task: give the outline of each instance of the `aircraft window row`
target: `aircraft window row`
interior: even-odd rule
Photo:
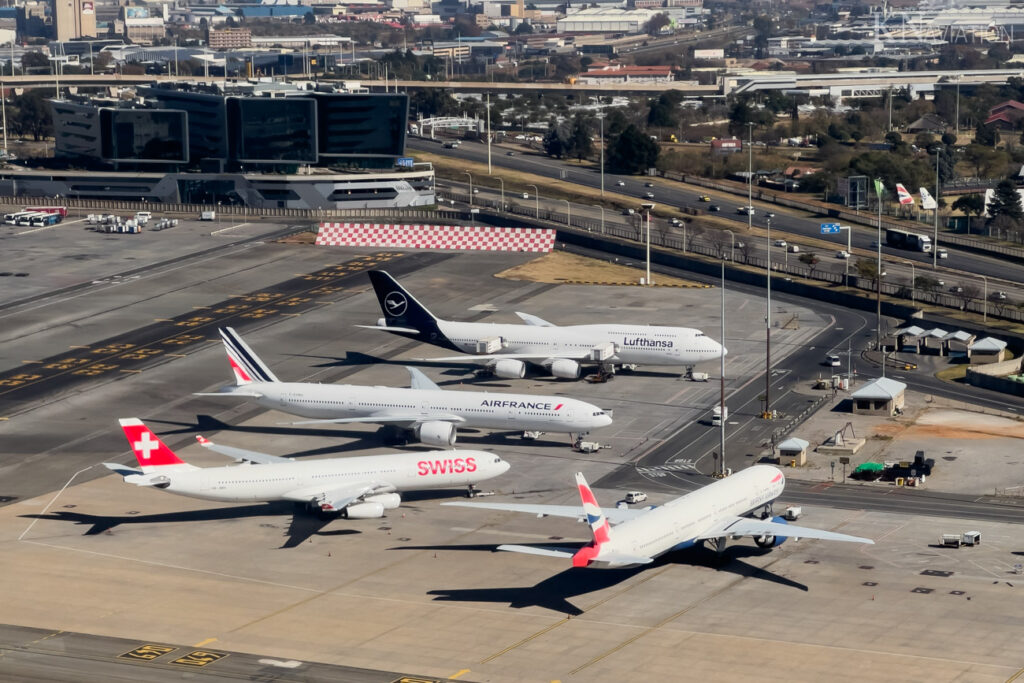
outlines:
[[[241,484],[262,483],[284,481],[293,481],[295,477],[289,477],[285,477],[250,479],[240,479],[218,480],[218,484],[222,485],[225,484]]]

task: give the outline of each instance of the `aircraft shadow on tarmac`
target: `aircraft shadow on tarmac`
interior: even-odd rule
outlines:
[[[427,591],[436,601],[508,603],[509,607],[518,609],[535,606],[574,616],[583,614],[583,610],[570,603],[569,599],[612,587],[641,573],[670,564],[676,564],[710,568],[735,574],[744,578],[755,578],[808,592],[806,585],[744,562],[741,558],[763,556],[772,550],[736,545],[727,548],[722,555],[702,547],[672,552],[658,558],[651,564],[643,567],[619,569],[600,569],[570,568],[543,580],[534,586],[468,589],[442,589]],[[390,550],[428,550],[497,552],[497,544],[471,544],[448,546],[398,546]],[[544,547],[562,548],[570,552],[578,551],[580,544],[546,543]]]
[[[45,514],[22,515],[23,518],[66,522],[90,526],[83,535],[96,535],[108,533],[120,526],[134,524],[153,524],[212,521],[235,519],[290,516],[291,520],[285,534],[287,538],[279,548],[284,549],[297,547],[313,536],[343,536],[363,533],[357,529],[348,528],[324,531],[323,528],[336,520],[294,511],[295,504],[284,502],[273,503],[145,515],[102,516],[63,510]]]

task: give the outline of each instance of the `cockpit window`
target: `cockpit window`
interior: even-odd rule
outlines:
[[[598,411],[593,413],[593,416],[600,416],[605,415],[605,412],[603,411]]]

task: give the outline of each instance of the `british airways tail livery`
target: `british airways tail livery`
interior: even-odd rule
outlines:
[[[524,324],[504,324],[461,322],[439,319],[385,271],[368,271],[384,316],[374,325],[358,325],[364,328],[383,331],[468,355],[425,359],[446,362],[485,361],[489,370],[499,377],[511,379],[524,377],[527,362],[541,367],[557,378],[578,379],[582,365],[597,365],[609,370],[626,365],[674,366],[692,368],[697,362],[714,360],[727,353],[724,347],[697,329],[680,327],[627,324],[598,324],[557,326],[536,316],[516,312]]]
[[[288,382],[280,382],[269,368],[231,327],[219,330],[236,384],[218,392],[197,394],[205,396],[233,397],[251,400],[262,407],[309,419],[293,424],[366,423],[391,425],[408,431],[416,440],[430,446],[449,447],[455,444],[457,426],[478,427],[508,431],[536,431],[582,435],[612,423],[611,415],[597,406],[572,398],[533,395],[443,390],[418,369],[408,368],[411,378],[411,388]]]
[[[729,538],[752,537],[760,548],[774,548],[789,538],[800,538],[873,544],[870,539],[789,524],[781,517],[770,519],[771,504],[782,494],[785,484],[784,473],[772,466],[756,465],[659,506],[640,509],[616,508],[602,511],[581,472],[575,475],[582,506],[499,503],[442,503],[448,505],[584,519],[590,524],[592,540],[574,553],[565,549],[535,545],[500,545],[500,550],[567,559],[576,567],[626,567],[647,564],[667,552],[709,541],[720,553]],[[761,510],[766,517],[760,519],[750,516]]]
[[[200,436],[196,439],[204,447],[244,464],[222,467],[199,468],[184,462],[138,418],[120,419],[120,424],[138,463],[138,468],[114,463],[103,463],[107,468],[123,476],[126,483],[157,488],[188,497],[225,502],[290,501],[307,504],[310,509],[322,513],[356,519],[378,518],[401,504],[399,492],[467,486],[472,493],[475,484],[501,474],[509,469],[509,464],[494,454],[476,450],[405,453],[298,461],[239,448],[220,446]]]

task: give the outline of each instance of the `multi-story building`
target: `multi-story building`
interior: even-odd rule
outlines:
[[[388,208],[434,204],[432,171],[403,171],[412,161],[403,157],[409,100],[406,94],[359,94],[303,91],[288,85],[252,83],[228,87],[194,84],[158,84],[138,90],[142,98],[132,101],[78,98],[52,101],[56,155],[81,172],[0,174],[0,191],[98,198],[145,199],[150,202],[247,204],[256,207],[309,208]]]
[[[251,30],[246,28],[226,28],[222,29],[209,29],[207,44],[210,49],[218,50],[244,48],[251,47]]]
[[[85,37],[96,37],[95,0],[53,0],[52,13],[56,40],[63,41]]]

